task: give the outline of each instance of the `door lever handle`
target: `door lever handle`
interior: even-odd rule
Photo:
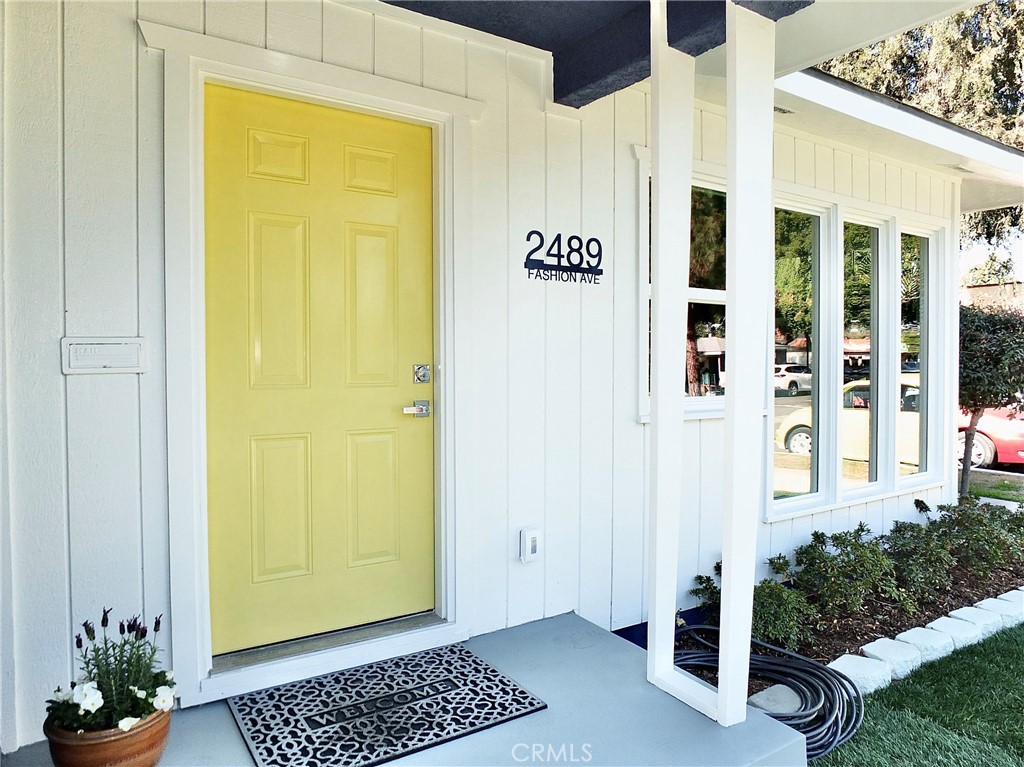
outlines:
[[[412,406],[406,407],[403,408],[403,414],[412,415],[418,418],[429,417],[431,412],[430,404],[428,400],[415,400]]]

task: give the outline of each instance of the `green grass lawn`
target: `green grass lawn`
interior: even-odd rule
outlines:
[[[1003,631],[980,644],[960,650],[943,659],[927,664],[908,678],[868,696],[864,724],[855,737],[840,749],[813,763],[817,767],[1024,767],[1024,630],[1024,626]]]
[[[972,470],[970,480],[970,491],[972,495],[986,497],[1015,502],[1024,502],[1024,475],[1015,476],[986,474]]]

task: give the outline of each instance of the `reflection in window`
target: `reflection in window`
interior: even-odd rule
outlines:
[[[926,471],[926,428],[925,403],[923,399],[925,368],[923,357],[926,343],[924,303],[926,295],[928,240],[918,236],[901,234],[901,300],[899,408],[896,427],[897,453],[900,475],[907,475]]]
[[[725,393],[726,364],[725,357],[725,307],[720,305],[689,303],[688,310],[687,345],[685,390],[688,396],[719,396]]]
[[[815,424],[817,409],[817,386],[814,373],[817,332],[816,272],[818,263],[820,222],[817,216],[777,208],[775,216],[775,326],[773,380],[775,396],[775,439],[773,485],[775,499],[805,494],[817,491],[817,435]]]
[[[877,408],[872,408],[876,387],[871,375],[873,342],[875,335],[876,275],[878,260],[878,229],[848,222],[844,226],[844,263],[843,306],[844,320],[843,361],[844,391],[840,427],[840,440],[843,462],[843,486],[848,489],[877,479]]]
[[[693,186],[691,193],[691,240],[690,287],[722,290],[726,289],[726,197],[724,193]]]

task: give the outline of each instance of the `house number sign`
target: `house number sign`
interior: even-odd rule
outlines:
[[[529,247],[524,263],[528,279],[590,284],[600,284],[600,278],[603,273],[601,266],[603,257],[603,247],[599,238],[590,238],[584,241],[582,237],[574,234],[566,237],[561,233],[557,233],[549,240],[540,230],[531,230],[526,236],[526,242]]]

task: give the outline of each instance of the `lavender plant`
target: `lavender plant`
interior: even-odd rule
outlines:
[[[111,608],[105,608],[102,613],[99,637],[93,623],[87,620],[82,625],[85,641],[80,633],[74,637],[82,673],[67,689],[57,688],[46,709],[49,719],[59,727],[80,732],[117,728],[126,731],[156,711],[169,711],[174,705],[173,671],[158,669],[158,647],[149,637],[149,629],[138,616],[119,621],[115,637],[109,629]],[[153,621],[153,635],[160,631],[161,615]]]

